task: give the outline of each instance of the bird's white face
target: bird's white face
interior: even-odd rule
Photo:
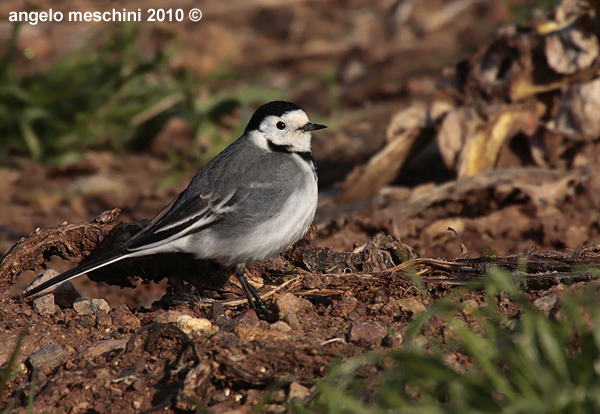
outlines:
[[[260,137],[254,138],[255,142],[261,146],[268,146],[268,142],[264,142],[260,143],[256,141],[262,139],[263,141],[267,140],[276,145],[288,147],[290,151],[299,152],[307,152],[311,150],[311,131],[302,129],[306,126],[311,124],[304,110],[298,109],[286,113],[281,116],[267,116],[261,123],[258,130]]]

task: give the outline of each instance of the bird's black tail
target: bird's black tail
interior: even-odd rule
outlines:
[[[121,260],[128,257],[125,249],[118,249],[82,264],[59,275],[29,290],[23,291],[23,297],[26,297],[34,295],[44,290],[84,274]]]

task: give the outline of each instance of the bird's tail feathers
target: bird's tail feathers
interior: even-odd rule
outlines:
[[[126,249],[119,249],[98,257],[80,265],[61,274],[29,290],[24,291],[23,296],[26,297],[34,295],[42,291],[66,281],[116,262],[128,257]]]

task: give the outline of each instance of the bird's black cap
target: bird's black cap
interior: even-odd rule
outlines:
[[[269,116],[280,116],[288,112],[300,109],[302,109],[295,104],[290,102],[282,101],[273,101],[263,105],[257,109],[251,118],[245,130],[246,133],[253,130],[257,130],[264,119]]]

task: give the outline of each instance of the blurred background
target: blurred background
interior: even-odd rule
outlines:
[[[473,256],[486,253],[511,254],[533,247],[574,249],[594,240],[599,228],[592,168],[596,162],[596,130],[575,131],[567,121],[575,116],[561,99],[569,91],[578,99],[574,86],[596,79],[597,44],[587,35],[598,28],[588,9],[555,11],[556,1],[403,0],[362,1],[311,0],[191,1],[152,2],[3,0],[0,7],[0,254],[37,228],[90,220],[105,210],[118,207],[124,222],[151,218],[185,187],[196,171],[241,134],[254,109],[268,100],[283,99],[298,103],[314,121],[330,127],[313,137],[313,150],[319,169],[321,200],[315,244],[344,251],[369,240],[380,230],[400,238],[423,255],[457,256],[459,248],[447,227],[455,227]],[[184,21],[121,23],[89,22],[9,22],[11,12],[72,11],[133,11],[165,7],[184,10]],[[587,52],[590,59],[564,52],[568,42]],[[191,22],[186,13],[195,6],[204,14],[199,22]],[[488,175],[498,169],[507,170],[501,177]],[[563,64],[561,55],[573,59]]]

